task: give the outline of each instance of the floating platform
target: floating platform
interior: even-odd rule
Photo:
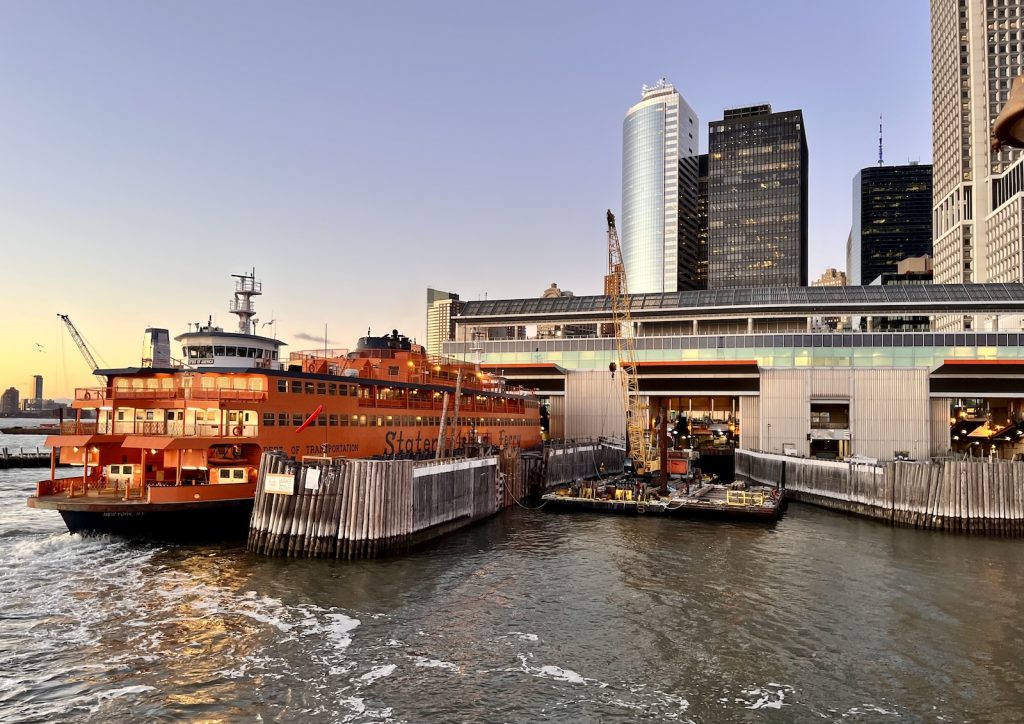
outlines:
[[[670,503],[670,511],[677,515],[735,519],[776,520],[781,516],[785,503],[785,491],[770,486],[748,486],[741,488],[728,485],[711,484],[699,487],[690,494],[677,495]]]
[[[59,433],[59,426],[55,423],[51,424],[44,424],[37,426],[17,426],[0,428],[0,433],[7,434],[45,435]]]
[[[563,511],[583,511],[641,515],[670,515],[684,517],[710,517],[730,519],[775,520],[781,515],[785,500],[784,491],[768,486],[748,486],[709,484],[698,486],[691,485],[692,491],[685,488],[670,488],[667,496],[658,495],[657,488],[650,488],[626,475],[614,479],[582,481],[561,487],[541,497],[546,508]]]

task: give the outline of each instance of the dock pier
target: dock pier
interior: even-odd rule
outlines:
[[[1024,463],[993,459],[977,460],[895,461],[878,465],[802,458],[743,450],[736,450],[736,476],[756,482],[771,480],[781,481],[791,499],[887,522],[896,525],[951,532],[1014,536],[1024,535]]]
[[[402,552],[409,548],[488,517],[537,493],[568,476],[591,474],[602,465],[611,471],[621,470],[624,451],[596,443],[571,443],[548,446],[541,452],[524,452],[508,447],[495,454],[469,458],[450,458],[432,461],[306,458],[297,461],[274,451],[262,456],[247,546],[250,551],[272,556],[357,559]]]
[[[49,467],[50,463],[50,454],[49,450],[42,450],[37,447],[33,449],[18,448],[14,450],[5,447],[0,450],[0,469],[35,467]]]

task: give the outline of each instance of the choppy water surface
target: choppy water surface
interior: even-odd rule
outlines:
[[[1024,711],[1024,620],[1020,603],[1023,541],[959,538],[886,527],[795,504],[776,527],[511,511],[407,557],[374,562],[288,561],[249,556],[240,545],[188,547],[69,536],[56,513],[30,510],[23,504],[41,470],[0,471],[0,721],[254,720],[275,721],[830,721],[1012,721]]]

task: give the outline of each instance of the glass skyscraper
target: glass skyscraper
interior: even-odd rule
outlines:
[[[897,263],[906,258],[932,254],[932,165],[912,165],[868,167],[857,173],[853,186],[853,220],[849,243],[847,265],[849,285],[866,285],[882,274],[896,271]]]
[[[672,292],[698,288],[697,205],[699,123],[695,113],[673,86],[663,79],[653,87],[644,86],[640,102],[629,109],[623,124],[623,166],[621,246],[628,293],[651,293]]]
[[[807,254],[808,152],[802,114],[800,110],[772,113],[770,105],[725,110],[723,120],[709,123],[708,218],[708,288],[787,286],[807,286]]]

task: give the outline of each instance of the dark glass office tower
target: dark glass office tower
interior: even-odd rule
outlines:
[[[867,285],[883,274],[896,271],[896,264],[905,258],[932,254],[932,166],[925,164],[871,167],[863,169],[855,176],[853,184],[853,219],[847,261],[849,285]]]
[[[697,230],[696,289],[708,289],[708,154],[701,154],[698,158],[698,167],[696,212]]]
[[[769,104],[726,110],[723,120],[709,123],[708,216],[708,288],[787,286],[806,286],[808,282],[807,260],[808,238],[807,208],[808,202],[808,152],[801,110],[773,113]]]

